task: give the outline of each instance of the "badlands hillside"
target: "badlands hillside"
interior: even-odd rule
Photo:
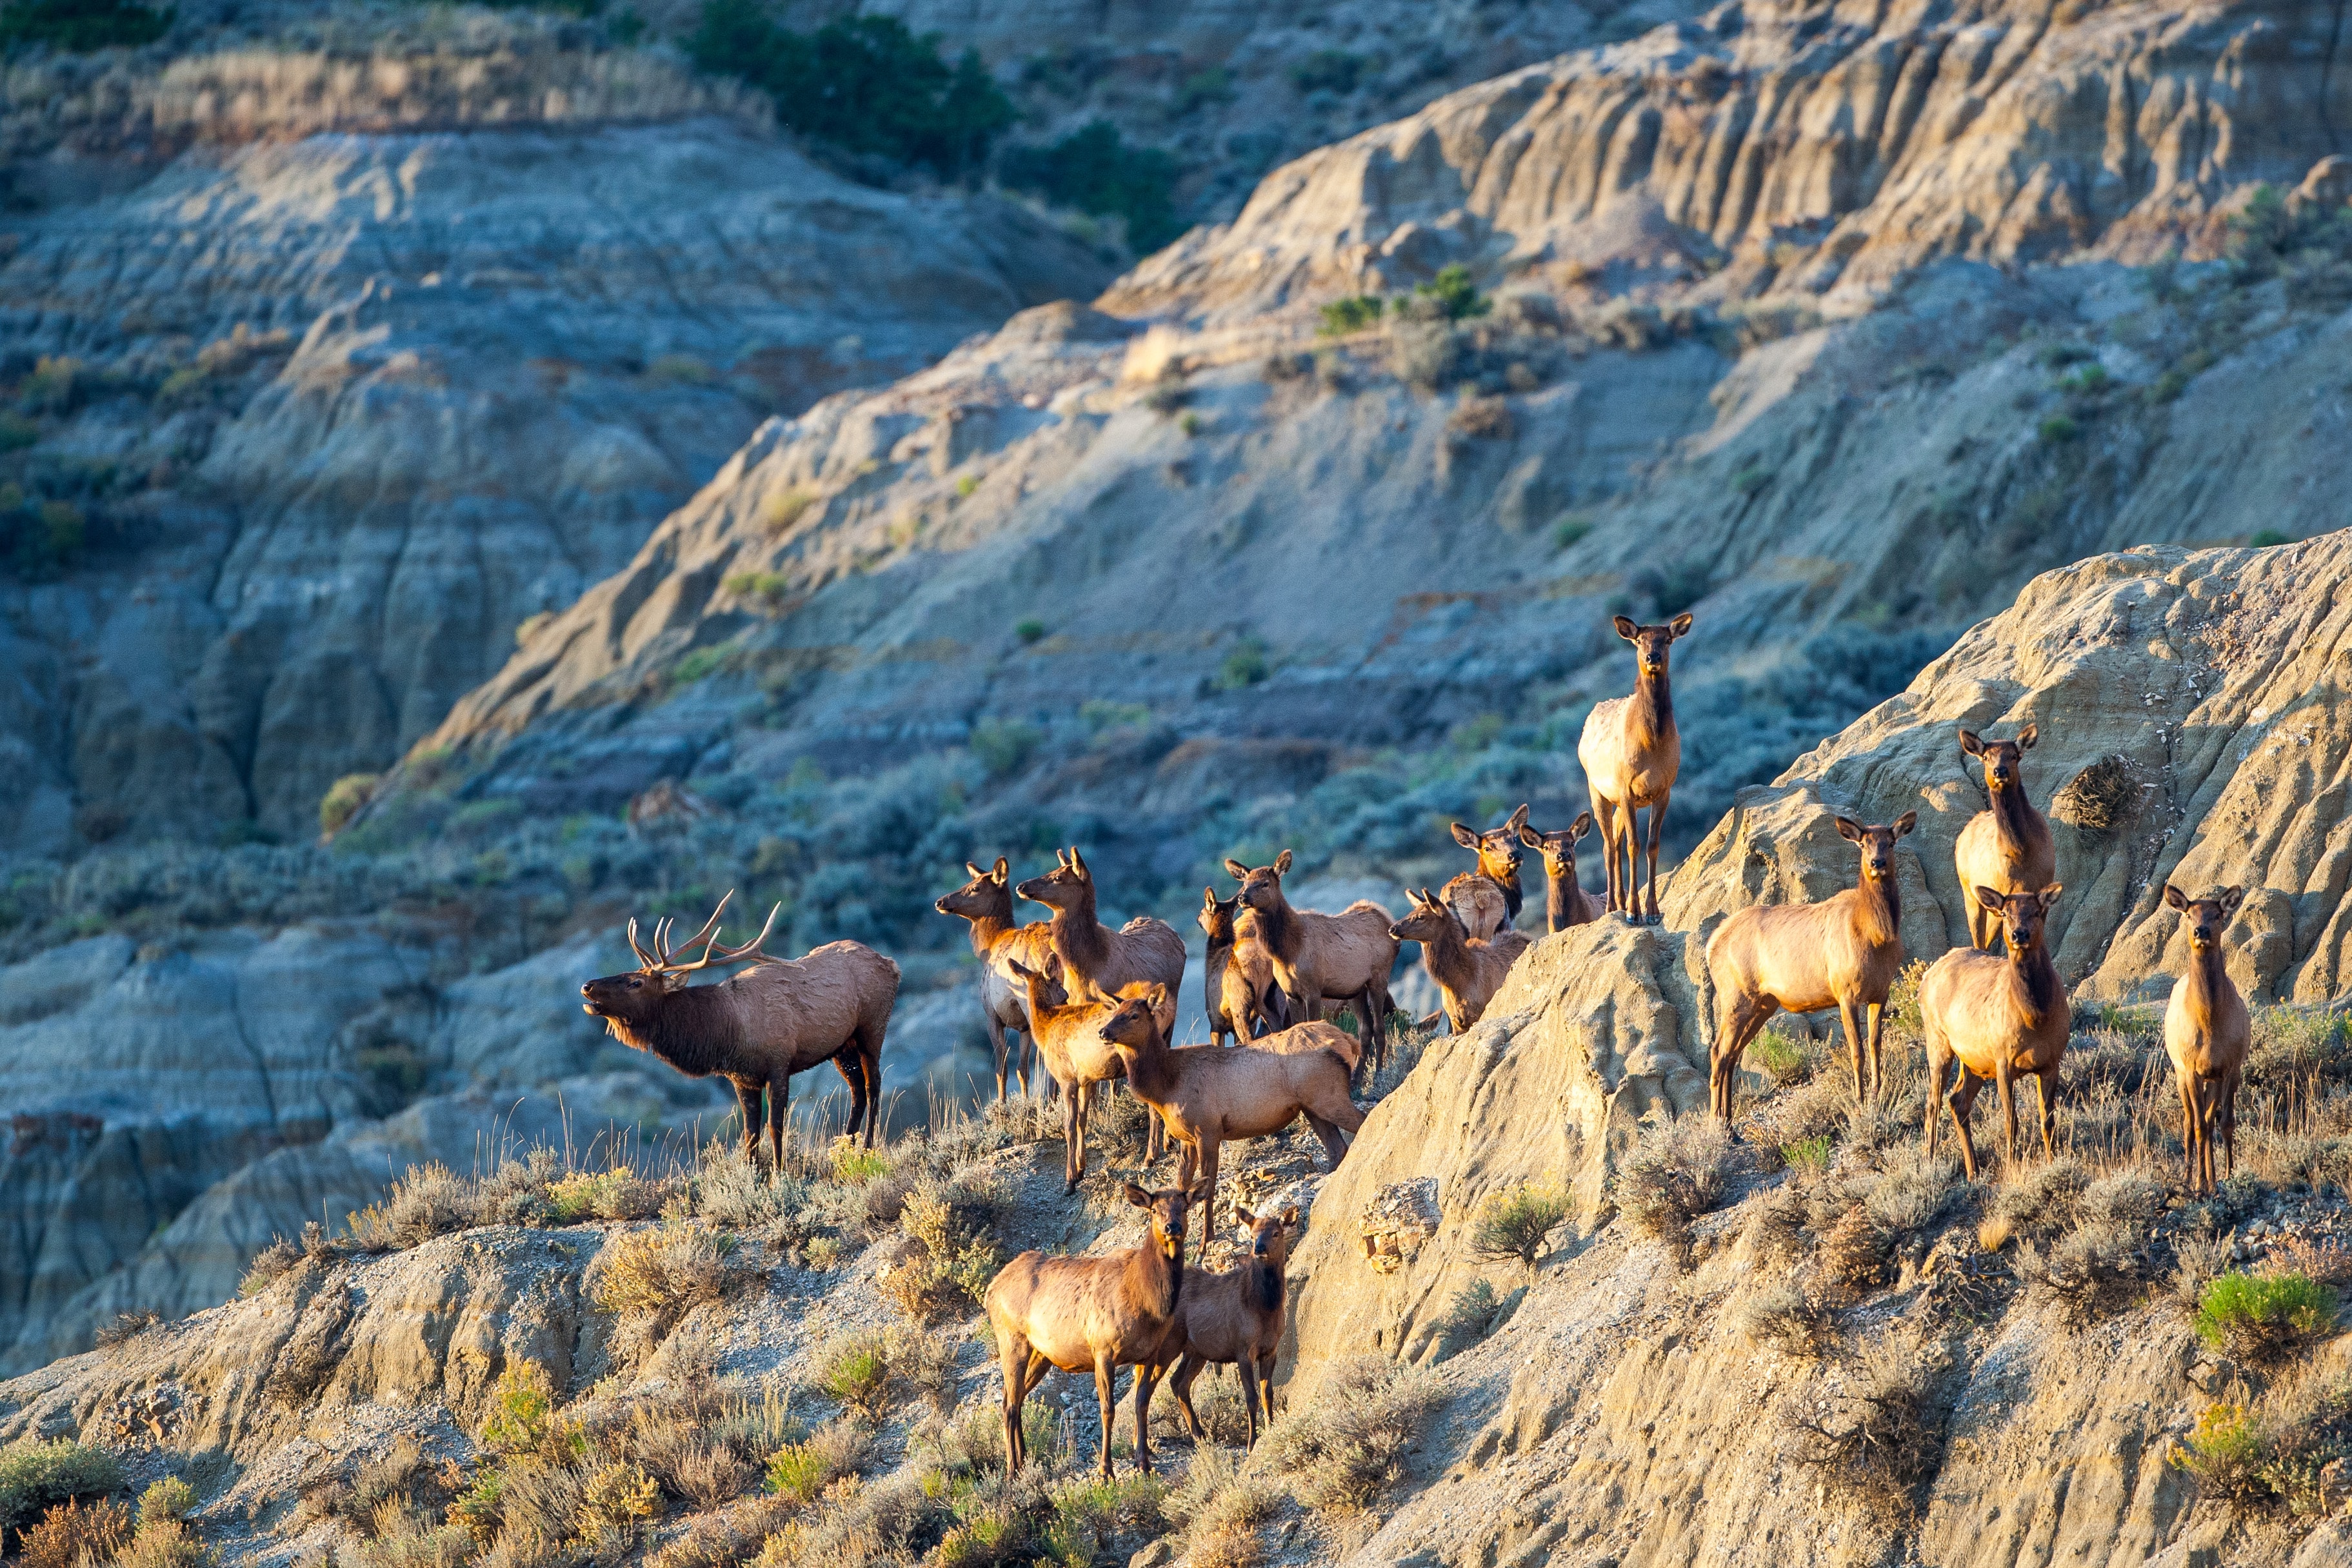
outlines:
[[[2347,418],[2341,363],[2352,271],[2331,10],[2254,5],[1849,13],[1732,4],[1700,16],[1483,7],[1190,9],[1182,21],[957,7],[906,12],[967,44],[1050,139],[1098,113],[1133,141],[1210,148],[1179,183],[1184,214],[1210,220],[1116,278],[1104,229],[982,181],[881,178],[774,123],[757,90],[685,58],[690,16],[646,10],[650,42],[601,21],[502,9],[213,12],[194,6],[142,49],[17,58],[10,68],[11,191],[5,221],[15,539],[50,541],[4,578],[6,694],[0,702],[23,804],[1,823],[0,1071],[13,1140],[0,1158],[16,1243],[0,1259],[0,1365],[26,1370],[81,1350],[119,1313],[178,1315],[224,1301],[272,1236],[332,1228],[414,1162],[493,1169],[504,1148],[567,1135],[583,1161],[608,1159],[608,1128],[658,1156],[721,1129],[706,1088],[645,1067],[571,1009],[581,979],[625,966],[618,932],[630,914],[698,916],[727,889],[783,903],[786,942],[856,936],[887,948],[907,974],[887,1063],[898,1126],[967,1090],[977,1034],[961,925],[929,911],[966,860],[1079,842],[1118,915],[1153,911],[1187,935],[1223,856],[1304,861],[1301,902],[1346,901],[1463,868],[1444,825],[1497,821],[1522,800],[1560,827],[1583,804],[1572,738],[1632,675],[1606,616],[1685,609],[1698,629],[1675,653],[1686,761],[1668,831],[1676,873],[1666,933],[1623,934],[1617,973],[1691,988],[1687,934],[1734,902],[1828,889],[1847,874],[1799,767],[1810,747],[1843,797],[1874,807],[1925,788],[1956,811],[1972,788],[1948,736],[1959,717],[1997,726],[2029,692],[2062,689],[2038,631],[2013,617],[2071,569],[2141,583],[2080,629],[2134,675],[2077,666],[2042,721],[2033,788],[2106,801],[2065,851],[2100,867],[2063,911],[2068,977],[2121,1006],[2166,968],[2156,880],[2250,766],[2185,727],[2231,645],[2106,638],[2157,614],[2205,612],[2184,580],[2318,595],[2297,613],[2323,619],[2334,542],[2281,549],[2345,521],[2330,462]],[[2330,763],[2300,795],[2250,772],[2224,819],[2256,869],[2260,1000],[2330,1001],[2343,893]],[[1640,1112],[1687,1106],[1695,1043],[1631,1051],[1645,1069],[1594,1095]],[[1918,849],[1923,956],[1958,929],[1948,861]],[[1218,50],[1232,99],[1133,61]],[[2231,745],[2304,699],[2280,692],[2231,709]],[[1403,82],[1431,29],[1460,41],[1439,75]],[[1567,1181],[1604,1139],[1534,1158]]]

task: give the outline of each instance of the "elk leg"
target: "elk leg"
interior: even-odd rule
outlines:
[[[2195,1194],[2203,1191],[2199,1151],[2200,1140],[2204,1133],[2194,1075],[2185,1071],[2177,1074],[2177,1083],[2182,1108],[2182,1139],[2184,1149],[2185,1183],[2189,1193]]]
[[[867,1108],[865,1133],[865,1145],[873,1148],[877,1136],[880,1113],[881,1079],[880,1067],[882,1042],[879,1030],[870,1035],[861,1032],[859,1039],[864,1093]]]
[[[1874,1094],[1884,1093],[1882,1046],[1883,1042],[1884,1002],[1874,1002],[1867,1005],[1866,1020],[1867,1024],[1866,1041],[1870,1072]]]
[[[2224,1077],[2219,1090],[2217,1110],[2221,1124],[2224,1151],[2224,1176],[2234,1177],[2234,1143],[2235,1099],[2243,1067],[2232,1068]],[[2210,1184],[2209,1139],[2209,1167],[2208,1179]]]
[[[1742,996],[1727,1004],[1710,1061],[1711,1111],[1727,1124],[1733,1118],[1737,1067],[1748,1046],[1778,1009],[1778,1004],[1769,998]]]
[[[1853,1073],[1857,1110],[1865,1105],[1870,1098],[1865,1059],[1866,1027],[1857,1016],[1854,1002],[1842,998],[1839,1003],[1840,1016],[1848,1046]]]
[[[1657,863],[1663,831],[1663,824],[1667,810],[1671,790],[1660,794],[1651,804],[1648,810],[1646,913],[1643,923],[1652,925],[1663,924],[1657,896]]]
[[[756,1164],[762,1114],[761,1086],[738,1081],[734,1083],[743,1124],[746,1157]]]
[[[766,1092],[768,1131],[773,1163],[781,1181],[782,1159],[782,1152],[788,1113],[789,1076],[769,1082]]]
[[[1188,1430],[1196,1441],[1206,1441],[1209,1437],[1190,1398],[1192,1385],[1204,1363],[1195,1353],[1187,1350],[1183,1354],[1171,1381],[1171,1393]]]
[[[1617,907],[1616,871],[1613,856],[1613,819],[1609,802],[1596,790],[1591,793],[1591,809],[1601,849],[1604,886],[1603,913],[1614,912]]]
[[[1245,1381],[1256,1382],[1261,1425],[1271,1426],[1273,1419],[1273,1375],[1276,1358],[1273,1353],[1269,1352],[1257,1357],[1253,1367],[1245,1357],[1243,1368]],[[1250,1445],[1254,1448],[1257,1434],[1254,1427],[1250,1437]]]
[[[992,1053],[997,1102],[1001,1103],[1007,1098],[1008,1045],[1005,1027],[992,1010],[983,1009]]]
[[[1008,1035],[1017,1032],[1020,1037],[1017,1073],[1022,1098],[1025,1100],[1032,1097],[1034,1060],[1034,1033],[1024,1030],[1019,1031],[1008,1030]]]
[[[1311,1112],[1305,1113],[1310,1126],[1325,1149],[1328,1162],[1327,1171],[1336,1171],[1346,1152],[1347,1145],[1342,1139],[1339,1127],[1333,1123]]]
[[[1029,1372],[1033,1355],[1024,1339],[1019,1333],[1000,1328],[1000,1367],[1003,1378],[1003,1419],[1008,1473],[1018,1470],[1024,1458],[1021,1416],[1024,1404],[1030,1384]]]
[[[1984,1081],[1974,1076],[1963,1062],[1958,1069],[1958,1082],[1948,1101],[1961,1145],[1965,1169],[1969,1179],[1973,1182],[1977,1179],[1978,1164],[1969,1125],[1974,1103]]]
[[[1926,1110],[1924,1134],[1927,1155],[1931,1159],[1935,1154],[1945,1071],[1948,1060],[1931,1028],[1927,1049]]]
[[[2041,1131],[2046,1159],[2054,1160],[2054,1105],[2057,1092],[2053,1070],[2045,1069],[2036,1072],[2037,1092]]]
[[[1203,1204],[1203,1219],[1196,1249],[1196,1262],[1204,1260],[1207,1242],[1215,1228],[1216,1196],[1221,1141],[1204,1134],[1198,1145],[1202,1173],[1209,1191]],[[1179,1184],[1190,1189],[1191,1183],[1183,1182]]]
[[[1995,1062],[1995,1084],[2003,1119],[2003,1155],[2006,1167],[2014,1167],[2018,1161],[2019,1131],[2015,1103],[2013,1068],[2006,1053]]]
[[[856,1142],[865,1124],[866,1108],[861,1061],[852,1036],[852,1041],[833,1058],[833,1062],[848,1089],[851,1101],[850,1115],[843,1136]]]
[[[1063,1100],[1063,1122],[1066,1148],[1065,1166],[1066,1194],[1075,1193],[1084,1174],[1084,1139],[1083,1089],[1077,1086],[1065,1086]]]
[[[1151,1469],[1148,1424],[1149,1406],[1160,1375],[1164,1372],[1164,1365],[1139,1364],[1134,1369],[1133,1390],[1133,1412],[1136,1437],[1136,1458],[1139,1473],[1150,1474]]]
[[[1097,1352],[1094,1366],[1101,1427],[1100,1471],[1104,1482],[1112,1479],[1112,1443],[1115,1417],[1115,1402],[1113,1389],[1114,1368],[1108,1354]]]

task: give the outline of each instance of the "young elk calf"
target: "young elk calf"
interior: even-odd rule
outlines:
[[[1616,633],[1636,646],[1636,688],[1631,695],[1597,704],[1583,726],[1578,750],[1603,842],[1610,912],[1622,913],[1633,924],[1657,924],[1656,865],[1664,820],[1679,767],[1680,739],[1671,700],[1670,644],[1691,630],[1692,616],[1685,612],[1664,625],[1639,625],[1622,614],[1612,618]],[[1645,914],[1639,893],[1637,810],[1648,808],[1648,901]]]
[[[1207,1225],[1213,1225],[1220,1147],[1224,1141],[1277,1134],[1303,1112],[1327,1152],[1330,1169],[1336,1170],[1349,1145],[1348,1139],[1365,1120],[1349,1096],[1349,1068],[1339,1056],[1321,1050],[1292,1054],[1248,1047],[1228,1051],[1207,1045],[1170,1050],[1156,1010],[1162,998],[1156,995],[1126,1000],[1102,1027],[1102,1038],[1118,1052],[1131,1091],[1160,1117],[1171,1138],[1186,1152],[1181,1169],[1201,1172]]]
[[[1514,930],[1501,930],[1490,943],[1469,937],[1457,913],[1426,891],[1407,890],[1414,906],[1409,915],[1389,927],[1391,937],[1421,943],[1423,967],[1440,988],[1446,1017],[1454,1035],[1464,1034],[1476,1023],[1517,957],[1531,945],[1528,937]]]
[[[2184,1113],[2184,1140],[2189,1191],[2209,1193],[2215,1188],[2213,1142],[2217,1127],[2223,1145],[2223,1176],[2234,1175],[2234,1103],[2250,1045],[2250,1018],[2245,1003],[2227,973],[2221,954],[2221,940],[2243,898],[2243,888],[2233,886],[2212,898],[2191,900],[2168,883],[2162,891],[2166,905],[2182,913],[2191,946],[2190,964],[2171,989],[2164,1022],[2165,1047],[2175,1071]]]
[[[1001,856],[990,871],[966,862],[971,881],[936,901],[936,911],[968,920],[972,950],[981,966],[981,1000],[993,1055],[997,1100],[1006,1099],[1008,1065],[1016,1070],[1024,1096],[1030,1093],[1035,1040],[1027,1013],[1025,987],[1013,970],[1016,961],[1038,969],[1051,952],[1049,926],[1042,922],[1021,925],[1014,920],[1008,862]],[[1025,1035],[1014,1058],[1010,1034]]]
[[[1048,1071],[1061,1089],[1066,1150],[1066,1192],[1075,1192],[1085,1173],[1087,1128],[1097,1084],[1123,1076],[1121,1061],[1101,1039],[1100,1027],[1116,1003],[1093,1000],[1071,1001],[1066,987],[1066,972],[1058,955],[1049,954],[1043,973],[1014,960],[1010,967],[1024,985],[1034,1037]],[[1162,1029],[1173,1028],[1175,1013],[1173,993],[1139,982],[1125,988],[1134,994],[1156,993],[1164,1004],[1159,1017]],[[1157,1138],[1147,1142],[1147,1158],[1157,1156]]]
[[[2012,1163],[2017,1157],[2018,1123],[2014,1097],[2015,1079],[2029,1074],[2036,1077],[2045,1156],[2054,1158],[2054,1099],[2058,1071],[2069,1038],[2070,1012],[2066,992],[2047,950],[2045,915],[2063,889],[2054,883],[2033,892],[2004,894],[1986,886],[1974,889],[1976,902],[2000,920],[2006,956],[1954,947],[1937,960],[1921,981],[1919,995],[1928,1060],[1928,1093],[1926,1116],[1927,1151],[1933,1156],[1947,1068],[1957,1057],[1960,1072],[1947,1102],[1958,1134],[1968,1178],[1977,1179],[1977,1161],[1968,1119],[1984,1082],[1996,1083],[2004,1119],[2004,1155]]]
[[[1338,915],[1294,910],[1286,902],[1280,881],[1294,862],[1291,851],[1285,849],[1271,865],[1253,869],[1228,858],[1225,868],[1240,882],[1239,902],[1256,913],[1276,978],[1295,1020],[1315,1020],[1327,999],[1354,1004],[1377,1070],[1385,1054],[1386,1018],[1391,1004],[1387,984],[1399,947],[1388,930],[1393,917],[1379,904],[1360,899]]]
[[[1192,1275],[1175,1322],[1150,1375],[1158,1379],[1172,1361],[1176,1363],[1171,1390],[1190,1432],[1198,1442],[1209,1437],[1192,1403],[1189,1393],[1202,1366],[1233,1364],[1241,1378],[1248,1426],[1247,1446],[1254,1447],[1262,1424],[1271,1424],[1274,1366],[1286,1321],[1286,1270],[1288,1245],[1299,1228],[1297,1207],[1286,1207],[1279,1216],[1259,1216],[1236,1207],[1234,1214],[1248,1235],[1248,1254],[1239,1268],[1223,1273]]]
[[[1093,1370],[1102,1424],[1101,1476],[1111,1478],[1111,1442],[1115,1419],[1111,1383],[1118,1366],[1138,1366],[1133,1386],[1137,1466],[1143,1474],[1150,1472],[1148,1408],[1155,1380],[1145,1372],[1165,1342],[1181,1306],[1187,1208],[1201,1198],[1202,1187],[1146,1190],[1129,1182],[1122,1188],[1128,1203],[1150,1211],[1150,1237],[1144,1245],[1098,1257],[1052,1257],[1036,1250],[1024,1251],[1006,1265],[988,1286],[984,1301],[997,1343],[1003,1383],[1003,1433],[1009,1472],[1018,1470],[1026,1456],[1022,1415],[1024,1401],[1050,1365],[1070,1373]]]
[[[1580,813],[1568,830],[1542,834],[1524,823],[1519,830],[1520,841],[1541,855],[1547,875],[1547,913],[1549,931],[1556,932],[1596,920],[1604,912],[1602,903],[1581,887],[1578,873],[1575,852],[1578,841],[1591,830],[1594,819],[1590,811]]]
[[[1519,869],[1522,858],[1516,840],[1524,834],[1529,807],[1523,802],[1500,827],[1480,833],[1457,821],[1451,824],[1451,834],[1459,844],[1473,851],[1477,858],[1476,870],[1454,876],[1445,885],[1441,896],[1461,917],[1471,936],[1482,940],[1491,937],[1496,930],[1515,922],[1525,901]],[[1493,905],[1483,894],[1489,886],[1502,896],[1499,915],[1492,913]]]
[[[1907,812],[1890,826],[1863,827],[1842,816],[1835,819],[1838,833],[1861,847],[1860,884],[1815,904],[1743,907],[1724,921],[1707,945],[1706,959],[1721,1009],[1711,1061],[1711,1104],[1717,1118],[1730,1121],[1738,1064],[1747,1046],[1772,1016],[1782,1009],[1801,1013],[1838,1006],[1849,1046],[1858,1104],[1867,1102],[1873,1085],[1882,1082],[1880,1051],[1884,1005],[1903,962],[1898,890],[1895,880],[1894,844],[1916,827],[1916,812]]]
[[[1981,759],[1990,807],[1972,817],[1955,841],[1955,861],[1962,888],[1990,887],[2002,894],[2029,893],[2053,882],[2056,873],[2054,843],[2046,820],[2027,799],[2021,779],[2021,753],[2036,744],[2038,727],[2028,724],[2012,741],[1984,742],[1964,727],[1958,732],[1963,753]],[[1989,950],[1999,927],[1998,918],[1973,900],[1969,910],[1972,946]]]
[[[879,1061],[899,978],[898,965],[856,942],[840,941],[819,946],[799,960],[779,960],[760,951],[776,919],[776,908],[751,943],[730,948],[718,942],[719,925],[731,890],[702,928],[677,951],[704,946],[699,960],[677,962],[668,943],[669,920],[656,925],[652,953],[638,944],[636,921],[628,923],[628,939],[642,966],[637,971],[591,980],[582,986],[583,1011],[601,1019],[622,1043],[658,1057],[689,1077],[723,1076],[737,1092],[748,1154],[756,1159],[765,1096],[765,1123],[773,1160],[780,1169],[790,1077],[832,1061],[849,1087],[852,1109],[846,1134],[873,1146],[879,1117]],[[751,966],[716,986],[689,987],[690,976],[717,961]]]

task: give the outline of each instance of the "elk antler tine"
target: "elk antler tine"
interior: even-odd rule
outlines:
[[[656,967],[656,960],[646,951],[638,939],[638,922],[633,915],[628,922],[627,937],[629,943],[642,967],[650,968]]]
[[[696,934],[681,945],[679,951],[701,943],[705,949],[702,957],[691,963],[670,962],[667,967],[674,972],[684,973],[700,969],[713,962],[715,952],[724,951],[718,939],[719,927],[724,911],[732,895],[731,889],[721,900],[710,917]]]
[[[781,962],[759,950],[771,932],[781,909],[781,901],[772,905],[768,918],[756,937],[748,944],[734,947],[720,946],[718,951],[722,962],[733,962],[748,958],[754,962]]]
[[[657,924],[654,933],[654,942],[657,966],[666,967],[669,966],[672,950],[668,941],[668,934],[673,924],[672,917],[664,916]]]

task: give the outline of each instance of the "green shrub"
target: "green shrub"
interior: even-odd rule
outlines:
[[[368,801],[381,781],[382,775],[373,773],[356,773],[340,777],[321,798],[319,809],[319,819],[322,837],[331,837],[344,827]]]
[[[1746,1056],[1769,1078],[1775,1087],[1786,1087],[1804,1081],[1813,1073],[1813,1057],[1808,1041],[1769,1026],[1752,1040],[1747,1048]]]
[[[727,591],[743,599],[756,601],[761,608],[772,612],[790,596],[791,580],[782,574],[764,571],[747,571],[727,575],[723,583]]]
[[[1432,1363],[1440,1362],[1481,1341],[1504,1325],[1523,1298],[1527,1288],[1522,1286],[1504,1295],[1489,1281],[1479,1277],[1457,1291],[1449,1301],[1445,1313],[1438,1320]]]
[[[1647,1132],[1614,1177],[1612,1191],[1619,1207],[1637,1231],[1680,1249],[1688,1236],[1690,1220],[1719,1206],[1728,1183],[1733,1157],[1727,1129],[1712,1118],[1678,1116]]]
[[[673,687],[684,686],[700,681],[719,669],[726,660],[726,651],[719,648],[703,648],[690,651],[670,669],[667,683]]]
[[[814,1501],[832,1477],[825,1455],[814,1443],[804,1442],[784,1446],[771,1457],[767,1466],[765,1486],[769,1493],[793,1498],[804,1503]]]
[[[854,1335],[834,1344],[822,1358],[818,1377],[819,1385],[845,1407],[877,1418],[887,1414],[893,1375],[886,1343],[877,1336]]]
[[[1301,92],[1328,91],[1344,95],[1355,90],[1366,62],[1363,57],[1341,49],[1326,48],[1293,64],[1287,72],[1293,83]]]
[[[1826,1168],[1833,1154],[1832,1139],[1825,1134],[1810,1137],[1797,1140],[1781,1145],[1780,1152],[1785,1164],[1791,1169],[1803,1173],[1813,1173]]]
[[[545,1367],[533,1360],[520,1359],[504,1367],[494,1386],[478,1437],[484,1448],[501,1453],[517,1453],[540,1448],[548,1435],[554,1405],[552,1381]]]
[[[1157,250],[1177,237],[1184,227],[1174,215],[1172,194],[1178,171],[1175,158],[1161,149],[1128,145],[1109,120],[1097,120],[1046,147],[1008,147],[1000,162],[1000,178],[1010,187],[1034,193],[1055,204],[1121,222],[1129,248],[1139,255]]]
[[[1588,515],[1580,513],[1570,513],[1554,522],[1551,537],[1555,550],[1566,550],[1588,537],[1592,530],[1593,523]]]
[[[1227,692],[1237,691],[1265,681],[1271,675],[1265,643],[1253,636],[1244,636],[1224,657],[1212,684],[1215,690]]]
[[[864,1148],[852,1144],[842,1143],[833,1145],[830,1155],[835,1179],[849,1184],[861,1184],[887,1173],[891,1167],[890,1156],[884,1151]]]
[[[1033,645],[1045,637],[1047,629],[1044,622],[1035,618],[1024,618],[1015,623],[1014,632],[1017,640],[1024,645]]]
[[[2253,548],[2270,548],[2296,542],[2293,537],[2276,529],[2264,528],[2252,535],[2248,543]]]
[[[1404,1452],[1421,1435],[1428,1416],[1442,1396],[1431,1372],[1404,1368],[1370,1355],[1338,1363],[1328,1370],[1307,1408],[1284,1416],[1266,1435],[1266,1445],[1276,1469],[1293,1475],[1303,1500],[1317,1507],[1350,1511],[1365,1509],[1402,1475]]]
[[[2209,1282],[2200,1295],[2194,1325],[2199,1337],[2210,1347],[2255,1361],[2275,1359],[2331,1328],[2338,1301],[2333,1289],[2294,1272],[2263,1276],[2233,1270]]]
[[[0,1538],[11,1537],[38,1518],[49,1506],[78,1498],[99,1498],[122,1486],[122,1470],[111,1454],[63,1438],[47,1442],[22,1440],[0,1450]]]
[[[1435,302],[1448,319],[1457,320],[1486,316],[1491,308],[1491,300],[1475,287],[1466,267],[1455,262],[1443,267],[1432,281],[1416,286],[1413,291],[1416,298]]]
[[[2071,417],[2063,413],[2050,415],[2041,421],[2037,428],[2039,438],[2046,444],[2060,444],[2074,441],[2080,434],[2078,423]]]
[[[688,55],[701,70],[737,76],[772,97],[780,121],[795,132],[862,154],[929,167],[944,179],[961,180],[979,173],[994,141],[1018,117],[974,51],[966,50],[952,68],[940,57],[937,34],[918,37],[897,17],[853,14],[803,35],[774,25],[759,0],[705,0],[697,27],[685,42]]]
[[[1333,337],[1348,335],[1378,323],[1384,314],[1385,303],[1381,297],[1366,295],[1346,298],[1325,304],[1319,309],[1320,322],[1318,336]]]
[[[1515,1259],[1531,1271],[1551,1232],[1568,1218],[1571,1207],[1567,1194],[1559,1187],[1524,1185],[1510,1191],[1489,1196],[1475,1221],[1470,1247],[1474,1256],[1489,1260]]]

